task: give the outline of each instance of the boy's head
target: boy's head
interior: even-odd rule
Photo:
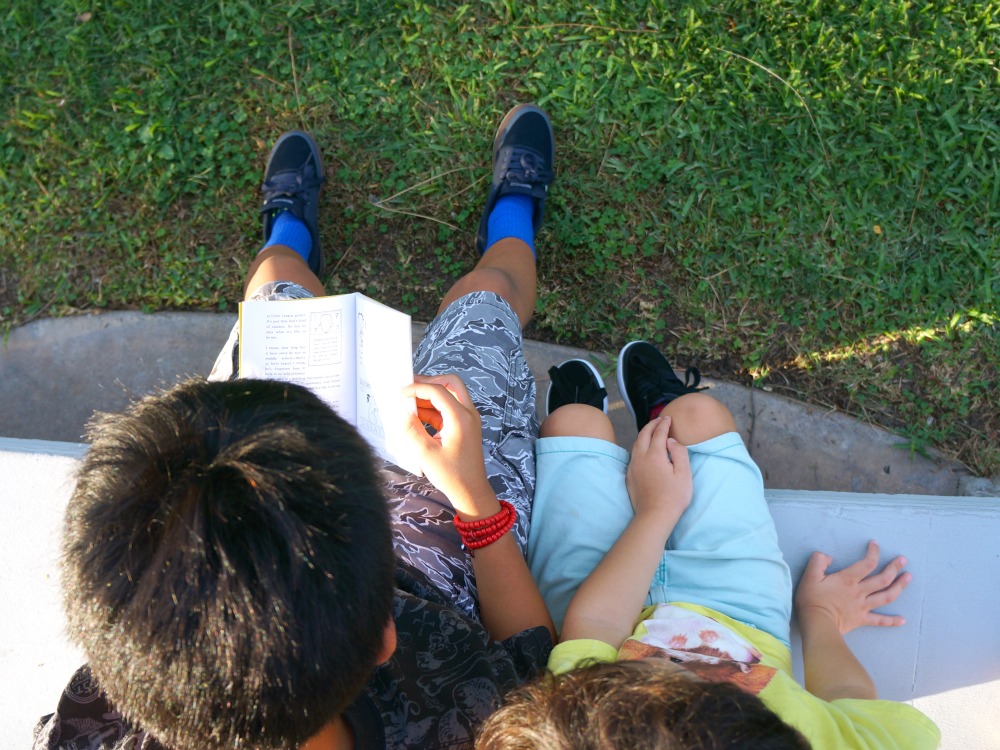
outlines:
[[[305,389],[285,383],[245,380],[232,382],[191,381],[137,403],[126,414],[106,416],[91,429],[91,444],[66,514],[63,569],[66,609],[72,637],[86,652],[93,673],[117,709],[164,744],[178,748],[288,747],[299,744],[344,710],[360,692],[392,640],[391,613],[394,562],[388,511],[370,450],[354,429]]]
[[[704,682],[682,673],[669,671],[651,661],[626,661],[591,665],[560,675],[548,675],[511,693],[502,708],[486,721],[476,743],[477,750],[612,750],[616,748],[636,750],[808,750],[809,744],[798,732],[784,723],[755,696],[727,683]]]

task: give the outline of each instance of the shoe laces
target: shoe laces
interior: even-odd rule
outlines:
[[[505,170],[505,176],[508,180],[512,177],[517,181],[532,184],[548,184],[552,179],[552,171],[545,166],[544,159],[534,150],[529,148],[513,146],[510,151]]]
[[[570,383],[568,378],[564,377],[558,367],[554,366],[549,369],[549,375],[555,394],[556,400],[564,404],[576,403],[592,405],[602,409],[607,394],[606,389],[598,386],[592,380],[588,380],[581,384]]]
[[[301,171],[288,171],[273,175],[270,179],[263,181],[262,190],[266,200],[270,200],[278,195],[286,195],[292,197],[298,197],[301,192],[320,186],[324,179],[317,176],[315,169],[311,164],[306,164]]]
[[[653,408],[661,403],[668,402],[681,395],[706,390],[706,387],[698,387],[701,379],[700,371],[695,367],[686,368],[683,383],[671,369],[669,375],[660,368],[650,366],[643,357],[638,357],[632,366],[631,376],[634,380],[639,395],[646,401],[649,408]]]

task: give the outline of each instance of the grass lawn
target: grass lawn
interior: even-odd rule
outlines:
[[[498,118],[514,103],[532,99],[548,109],[557,130],[557,176],[540,241],[540,299],[527,336],[611,352],[634,336],[661,342],[679,366],[698,364],[707,375],[756,385],[851,414],[900,432],[903,450],[939,449],[983,475],[1000,475],[1000,7],[996,2],[657,1],[546,2],[455,3],[382,0],[278,3],[220,0],[159,3],[124,0],[9,0],[0,12],[0,309],[5,330],[40,316],[108,309],[234,310],[244,269],[260,242],[257,187],[270,142],[285,128],[306,128],[318,136],[331,173],[322,220],[330,292],[360,290],[427,320],[443,290],[474,262],[474,235],[489,177],[489,147]]]

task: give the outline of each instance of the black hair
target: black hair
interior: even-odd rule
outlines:
[[[388,510],[371,450],[354,429],[306,389],[286,383],[257,380],[210,382],[193,380],[139,401],[124,414],[102,416],[90,429],[91,448],[83,461],[66,516],[63,569],[66,609],[72,638],[84,649],[95,677],[117,709],[164,744],[177,748],[278,748],[298,745],[343,711],[363,688],[373,670],[391,614],[394,564]]]

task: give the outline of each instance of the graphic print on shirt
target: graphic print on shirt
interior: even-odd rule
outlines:
[[[663,658],[678,664],[707,682],[727,682],[753,694],[759,694],[770,682],[777,670],[760,663],[762,655],[753,645],[717,621],[705,615],[668,604],[662,604],[657,607],[652,616],[641,624],[636,635],[625,641],[619,652],[619,660],[634,660],[648,658]]]

